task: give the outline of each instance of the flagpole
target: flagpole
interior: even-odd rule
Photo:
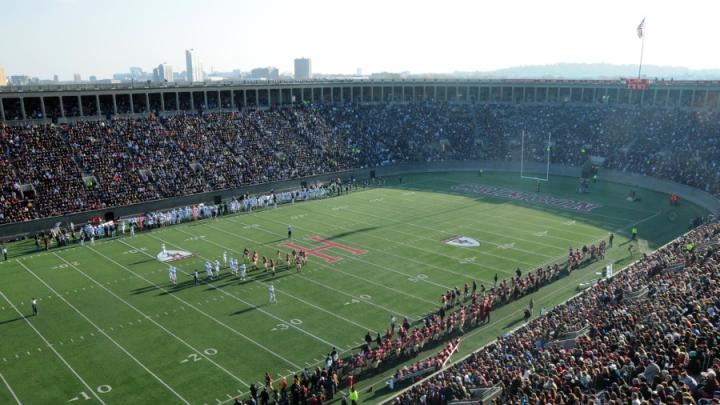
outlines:
[[[640,79],[641,75],[642,65],[643,61],[644,47],[645,36],[644,32],[643,32],[641,44],[640,60],[639,64],[638,75],[638,79]]]

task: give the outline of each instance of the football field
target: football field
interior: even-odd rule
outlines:
[[[413,323],[439,308],[439,296],[451,288],[475,281],[492,287],[495,274],[501,279],[567,258],[568,247],[579,248],[616,234],[614,246],[603,261],[587,266],[527,297],[494,310],[490,324],[465,330],[455,360],[522,323],[522,310],[532,296],[537,308],[549,308],[577,293],[578,284],[599,277],[600,269],[612,261],[617,269],[631,261],[627,248],[630,227],[637,226],[640,239],[635,250],[654,249],[688,229],[688,220],[705,212],[699,207],[683,201],[678,207],[669,207],[667,195],[638,189],[642,202],[626,202],[630,187],[609,183],[591,184],[590,194],[576,194],[577,179],[554,177],[542,184],[540,194],[554,199],[536,199],[536,183],[519,179],[517,174],[435,173],[388,178],[385,185],[340,196],[184,224],[79,246],[34,253],[31,242],[9,244],[10,260],[0,263],[0,404],[72,403],[145,404],[165,403],[222,404],[239,395],[246,397],[250,384],[262,385],[264,373],[290,376],[302,369],[318,367],[334,346],[343,356],[356,351],[367,331],[384,333],[393,314],[401,321],[405,316]],[[195,285],[190,274],[196,268],[204,281],[203,263],[226,255],[242,260],[243,248],[275,260],[278,249],[284,254],[299,245],[311,253],[301,274],[280,264],[277,275],[254,270],[243,283],[224,267],[219,278]],[[359,381],[361,403],[375,403],[390,394],[383,383],[396,367],[381,368],[382,374]],[[168,281],[167,265],[156,260],[163,243],[168,249],[192,252],[192,257],[173,262],[179,271],[177,287]],[[277,292],[277,303],[269,304],[268,287],[272,284]],[[39,314],[31,317],[30,300],[37,297]],[[442,346],[434,346],[419,358],[436,353]],[[288,224],[294,228],[292,240],[287,239]]]

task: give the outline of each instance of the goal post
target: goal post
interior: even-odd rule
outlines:
[[[526,159],[529,159],[528,162],[533,162],[526,155],[526,132],[522,130],[521,141],[520,177],[524,179],[539,181],[549,181],[550,160],[552,143],[552,135],[548,134],[547,140],[542,144],[545,151],[544,155],[545,157],[544,162],[544,178],[542,175],[542,170],[539,174],[537,170],[532,170],[528,173],[526,170]],[[532,147],[528,155],[532,156]]]

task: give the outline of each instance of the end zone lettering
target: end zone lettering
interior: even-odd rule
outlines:
[[[583,212],[589,212],[594,209],[602,207],[602,205],[584,201],[579,201],[539,194],[513,190],[491,186],[475,184],[463,184],[450,187],[452,190],[458,192],[488,195],[494,197],[541,204],[556,208],[568,209]]]

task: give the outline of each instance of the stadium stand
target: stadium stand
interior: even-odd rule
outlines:
[[[553,135],[552,162],[580,166],[594,156],[604,159],[603,167],[660,177],[696,187],[716,195],[720,192],[720,113],[677,109],[556,106],[524,106],[427,103],[355,105],[314,105],[240,112],[181,115],[160,117],[150,113],[146,118],[82,121],[59,125],[45,124],[0,125],[0,145],[3,151],[0,167],[2,183],[0,223],[17,222],[171,197],[357,168],[404,162],[480,159],[514,159],[512,151],[521,131]],[[541,161],[545,157],[542,149],[528,151]]]
[[[720,397],[717,374],[720,369],[720,355],[717,349],[720,301],[718,297],[720,249],[716,243],[720,238],[720,224],[707,224],[693,230],[650,255],[645,256],[615,277],[598,283],[578,296],[469,356],[464,360],[414,386],[387,403],[394,404],[442,404],[479,403],[479,389],[493,389],[493,394],[481,403],[514,404],[642,404],[646,403],[703,404],[717,403]],[[587,333],[576,336],[572,346],[548,344],[553,338],[547,335],[561,325],[566,328],[588,328]],[[688,248],[688,243],[710,247],[701,251]],[[674,271],[673,266],[679,261],[685,263],[684,271]],[[644,290],[646,294],[635,294]]]

